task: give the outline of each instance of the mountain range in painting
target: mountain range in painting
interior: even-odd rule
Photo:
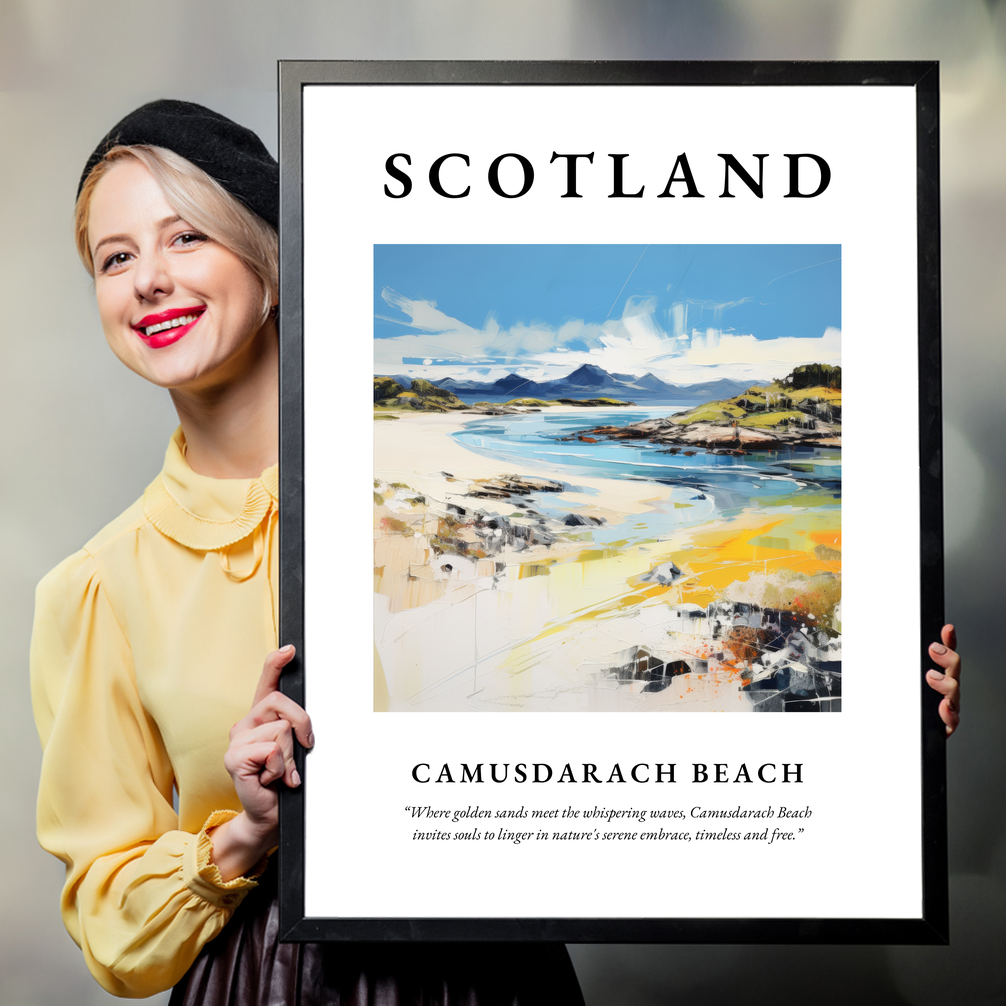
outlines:
[[[519,397],[546,399],[569,398],[600,394],[607,398],[651,404],[681,404],[734,397],[744,391],[754,382],[725,379],[686,385],[669,384],[649,373],[639,377],[623,374],[612,374],[592,364],[583,364],[565,377],[553,381],[539,382],[511,373],[493,382],[443,378],[429,382],[462,398],[489,401],[504,401]],[[390,377],[403,387],[410,387],[412,378],[406,375],[376,375]]]

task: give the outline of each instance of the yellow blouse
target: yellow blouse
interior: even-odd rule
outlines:
[[[83,951],[89,969],[103,988],[119,996],[144,997],[171,987],[183,976],[204,944],[217,935],[255,881],[242,877],[226,883],[209,859],[211,845],[205,831],[241,810],[223,761],[230,727],[248,712],[265,655],[276,646],[278,585],[277,526],[278,468],[272,467],[255,480],[218,480],[194,474],[184,459],[184,440],[179,429],[170,442],[163,469],[141,499],[44,578],[38,586],[31,654],[32,695],[36,722],[44,750],[37,814],[39,843],[67,865],[61,903],[65,926]]]

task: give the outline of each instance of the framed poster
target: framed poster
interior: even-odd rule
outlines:
[[[943,728],[923,676],[942,621],[939,353],[938,76],[935,64],[281,63],[282,639],[298,644],[298,660],[284,687],[311,712],[318,746],[301,763],[304,789],[282,795],[281,918],[288,939],[832,942],[942,942],[947,934]]]

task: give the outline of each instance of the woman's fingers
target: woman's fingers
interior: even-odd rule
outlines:
[[[948,699],[944,699],[940,704],[939,711],[942,721],[944,722],[947,736],[951,736],[959,724],[960,720],[959,712],[954,708],[950,706]]]
[[[946,624],[941,631],[941,639],[943,644],[952,650],[957,650],[958,647],[955,626],[951,624]]]
[[[930,670],[927,674],[927,681],[929,685],[945,696],[938,706],[939,714],[946,727],[946,733],[948,737],[954,732],[959,724],[960,719],[959,704],[959,685],[957,681],[934,670]]]
[[[931,687],[945,697],[954,711],[958,711],[957,701],[960,687],[959,683],[955,678],[936,670],[931,669],[927,673],[927,679]]]
[[[287,762],[280,745],[274,743],[264,762],[259,778],[261,785],[266,786],[284,777],[286,770]]]
[[[245,816],[233,819],[250,821],[256,832],[268,836],[267,845],[272,845],[278,828],[278,794],[273,784],[282,779],[288,787],[300,787],[301,781],[294,759],[294,732],[305,746],[313,746],[310,718],[298,704],[278,691],[280,676],[295,654],[294,646],[286,646],[269,654],[265,660],[250,712],[231,728],[229,745],[224,757],[224,764],[232,779]],[[222,825],[215,834],[226,829]]]
[[[283,776],[286,765],[281,745],[273,740],[262,740],[230,747],[224,757],[225,766],[237,784],[241,781],[250,782],[254,780],[261,786],[267,786]]]
[[[231,737],[237,732],[274,719],[286,719],[291,723],[301,744],[308,748],[313,747],[314,739],[310,717],[301,706],[278,690],[279,679],[283,669],[295,655],[295,649],[292,644],[271,652],[266,658],[250,712],[232,728]]]
[[[944,696],[939,706],[939,714],[946,727],[947,736],[951,735],[958,726],[960,718],[960,686],[961,658],[956,651],[957,641],[955,627],[949,624],[944,626],[941,632],[941,642],[931,644],[929,648],[929,656],[942,670],[930,669],[926,676],[928,685]]]
[[[293,738],[295,734],[303,746],[312,747],[314,742],[310,718],[302,707],[278,690],[278,683],[283,669],[295,655],[294,646],[286,646],[269,654],[265,660],[251,710],[230,730],[230,742],[225,759],[225,766],[233,779],[243,806],[248,810],[257,808],[267,796],[262,789],[281,779],[291,788],[300,787],[301,781],[295,762]],[[274,798],[273,794],[265,809],[272,813]]]
[[[931,643],[929,649],[929,654],[931,658],[942,670],[945,675],[957,681],[960,675],[961,661],[960,655],[953,649],[942,643]]]
[[[313,747],[314,743],[311,720],[303,708],[283,693],[275,691],[268,694],[258,703],[231,729],[231,738],[245,731],[253,729],[261,724],[281,720],[288,722],[293,728],[301,744],[305,747]]]
[[[282,693],[277,691],[271,693],[256,707],[248,715],[258,723],[276,719],[283,719],[290,723],[302,745],[309,748],[314,745],[311,720],[304,708]]]
[[[301,781],[294,757],[291,725],[284,719],[275,719],[241,732],[232,739],[231,749],[237,752],[239,757],[244,757],[244,752],[254,751],[259,765],[258,777],[261,785],[268,785],[281,777],[286,785],[292,788],[298,787]],[[278,761],[271,756],[273,748],[278,754]],[[269,751],[261,745],[269,745]],[[266,760],[267,753],[271,757]]]
[[[270,693],[276,691],[283,668],[292,660],[296,652],[294,645],[287,645],[270,653],[265,660],[260,678],[252,704],[253,708]]]
[[[931,643],[929,649],[930,657],[948,674],[955,678],[959,678],[961,659],[959,654],[953,649],[941,643]]]

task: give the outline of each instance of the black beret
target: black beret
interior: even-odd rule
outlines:
[[[149,145],[169,149],[199,167],[252,211],[276,228],[279,217],[279,166],[255,133],[228,118],[198,104],[174,99],[161,99],[144,105],[127,115],[109,131],[89,158],[80,179],[78,196],[89,173],[113,146]]]

